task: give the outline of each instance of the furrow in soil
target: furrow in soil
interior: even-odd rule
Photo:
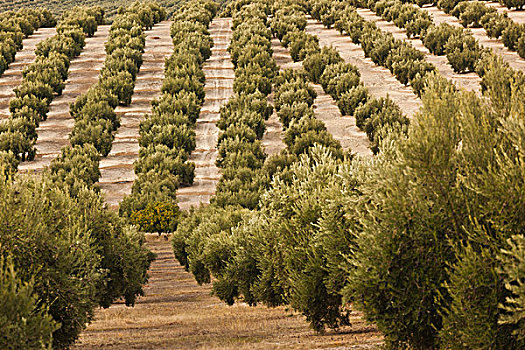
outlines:
[[[215,18],[210,25],[209,31],[214,43],[211,56],[204,64],[203,69],[205,76],[205,99],[195,128],[196,134],[196,147],[188,160],[195,163],[195,176],[193,185],[178,189],[177,196],[180,208],[184,210],[204,204],[209,204],[211,198],[215,193],[215,189],[220,177],[220,171],[216,165],[217,153],[217,145],[219,130],[216,125],[220,117],[220,108],[233,95],[234,67],[231,61],[231,57],[227,49],[230,43],[232,35],[231,27],[232,23],[231,18]]]

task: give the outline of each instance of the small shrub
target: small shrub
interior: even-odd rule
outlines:
[[[342,114],[350,116],[354,115],[355,110],[362,104],[366,103],[369,97],[368,89],[361,85],[359,85],[342,94],[341,97],[337,102],[339,108]]]
[[[148,232],[165,233],[174,232],[177,228],[181,215],[179,207],[175,204],[163,202],[156,202],[154,203],[149,203],[145,209],[137,211],[132,214],[130,219],[132,223],[138,227],[141,231]]]
[[[447,58],[452,67],[455,72],[460,73],[475,71],[476,64],[481,57],[482,51],[476,39],[470,34],[453,35],[448,41],[445,47]]]

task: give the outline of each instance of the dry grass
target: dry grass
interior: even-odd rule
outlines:
[[[210,295],[210,286],[199,286],[194,280],[192,276],[176,263],[171,248],[171,244],[163,238],[149,236],[148,245],[158,256],[150,271],[150,278],[145,297],[140,298],[134,308],[128,308],[118,303],[108,309],[96,311],[96,319],[83,334],[74,349],[264,349],[374,349],[381,343],[382,337],[374,326],[367,325],[357,314],[352,314],[352,326],[343,328],[337,332],[328,331],[322,335],[310,330],[303,317],[284,308],[249,307],[244,304],[237,304],[231,307]]]

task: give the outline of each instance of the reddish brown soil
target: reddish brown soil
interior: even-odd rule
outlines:
[[[121,125],[116,134],[110,154],[100,162],[101,177],[99,182],[107,202],[110,207],[116,208],[125,195],[130,194],[132,185],[136,177],[134,172],[133,163],[138,159],[139,149],[138,139],[139,135],[139,125],[144,115],[151,112],[151,101],[160,95],[164,74],[165,59],[173,52],[173,46],[170,34],[170,22],[166,21],[155,25],[152,29],[146,32],[146,44],[143,56],[143,63],[137,76],[133,97],[130,105],[117,107],[116,112],[121,119]]]
[[[13,89],[20,85],[22,81],[22,73],[25,68],[35,61],[35,50],[38,43],[55,35],[56,31],[55,28],[42,28],[34,32],[34,34],[23,40],[23,49],[18,52],[15,57],[15,61],[10,64],[8,69],[0,76],[0,120],[10,117],[9,108],[9,101],[15,96]]]
[[[220,108],[233,94],[234,69],[230,55],[227,49],[230,43],[232,34],[231,26],[232,22],[231,18],[216,18],[211,23],[209,31],[214,43],[211,57],[204,63],[203,70],[206,78],[205,87],[206,94],[199,118],[196,124],[196,149],[191,153],[190,160],[196,164],[194,184],[188,187],[180,188],[177,193],[180,208],[186,210],[193,206],[197,206],[201,203],[209,205],[210,199],[214,194],[216,185],[220,177],[220,172],[215,163],[217,158],[217,145],[219,130],[216,125],[220,117]]]
[[[59,155],[62,147],[69,144],[69,135],[74,125],[74,121],[69,112],[69,105],[79,96],[87,91],[91,85],[97,82],[100,69],[102,68],[105,57],[104,44],[107,39],[109,29],[109,25],[99,26],[97,31],[94,36],[90,38],[86,38],[86,44],[83,51],[80,56],[72,60],[70,65],[69,74],[63,94],[55,98],[51,104],[47,120],[42,122],[37,130],[38,136],[36,145],[37,153],[34,161],[22,163],[19,167],[19,171],[24,172],[40,172],[44,167],[49,165],[51,161]]]
[[[282,307],[269,309],[263,306],[250,307],[243,303],[238,303],[230,307],[210,294],[210,285],[200,286],[195,282],[194,278],[175,262],[170,243],[162,237],[149,236],[148,245],[158,256],[149,271],[150,279],[145,289],[145,296],[140,298],[134,308],[125,307],[122,303],[116,303],[108,309],[98,309],[95,315],[96,319],[81,336],[77,344],[73,349],[120,349],[124,350],[137,349],[275,349],[378,349],[382,341],[382,337],[374,326],[367,325],[356,312],[351,315],[352,326],[344,327],[337,332],[328,331],[324,334],[318,334],[309,329],[304,317]]]

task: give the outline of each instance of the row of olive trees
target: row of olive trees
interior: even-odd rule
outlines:
[[[72,196],[68,187],[57,184],[47,171],[40,179],[32,179],[28,176],[7,177],[3,172],[0,176],[0,235],[0,261],[4,262],[0,270],[0,348],[5,349],[64,349],[69,347],[92,319],[95,307],[107,307],[116,299],[122,297],[128,305],[133,304],[137,295],[143,295],[142,285],[147,281],[146,271],[154,255],[143,246],[143,236],[125,226],[117,214],[108,209],[98,192],[85,186],[77,189],[76,195]]]
[[[392,21],[399,27],[406,29],[408,35],[420,35],[425,45],[434,53],[440,55],[446,54],[454,69],[459,72],[475,70],[475,61],[479,59],[480,51],[479,45],[473,37],[471,31],[462,31],[446,23],[436,26],[432,24],[432,20],[427,12],[413,6],[410,2],[402,4],[407,1],[392,0],[370,1],[352,0],[351,3],[355,6],[370,8],[387,20]],[[465,28],[476,28],[483,27],[489,37],[497,39],[501,37],[503,43],[509,50],[516,51],[521,57],[525,57],[525,26],[515,22],[505,13],[498,13],[496,9],[485,5],[481,2],[475,2],[452,0],[441,0],[436,3],[440,9],[458,18]],[[508,7],[515,7],[520,1],[510,0]]]
[[[403,84],[410,85],[416,94],[421,95],[426,75],[435,71],[435,66],[425,60],[424,54],[404,41],[395,39],[391,33],[384,33],[372,22],[365,21],[348,2],[344,2],[325,0],[320,0],[310,3],[312,17],[321,21],[327,26],[335,25],[340,32],[348,34],[355,43],[361,45],[366,57],[370,57],[374,63],[386,67]],[[420,35],[417,31],[412,35]]]
[[[0,14],[0,76],[8,68],[9,64],[13,62],[15,58],[16,52],[22,49],[22,42],[23,38],[32,35],[35,30],[42,27],[54,27],[56,24],[56,20],[52,14],[47,10],[19,9],[21,10],[4,12]]]
[[[443,10],[460,19],[461,23],[465,28],[470,27],[476,28],[483,27],[486,31],[488,36],[492,38],[501,38],[503,43],[509,50],[516,51],[523,58],[525,58],[525,26],[510,19],[506,13],[498,13],[496,9],[480,2],[454,1],[441,1],[437,4]],[[511,7],[518,7],[518,10],[523,6],[524,2],[520,0],[504,0],[506,6]]]
[[[277,71],[277,67],[272,57],[271,44],[271,32],[267,27],[266,19],[269,13],[268,4],[263,1],[249,1],[239,0],[229,4],[226,10],[227,14],[233,16],[233,37],[229,47],[235,69],[234,94],[220,110],[220,119],[217,124],[221,132],[219,136],[217,165],[222,168],[222,176],[217,186],[211,205],[191,212],[181,223],[173,236],[174,253],[179,262],[192,272],[199,283],[209,283],[212,271],[194,256],[201,253],[207,237],[211,236],[219,230],[228,229],[238,223],[243,213],[250,212],[246,208],[252,209],[257,205],[261,191],[267,182],[262,168],[266,155],[263,150],[260,140],[265,130],[265,120],[272,114],[272,108],[268,105],[266,96],[271,92],[271,85]],[[217,224],[217,229],[201,231],[202,238],[197,236],[196,230],[200,223],[210,217],[210,225]]]
[[[4,157],[10,157],[15,165],[18,161],[32,160],[35,155],[35,144],[37,137],[36,129],[41,121],[46,119],[50,104],[56,95],[60,95],[64,87],[64,82],[67,78],[70,60],[80,54],[85,42],[85,35],[92,35],[96,29],[97,25],[96,17],[101,10],[97,8],[87,9],[80,8],[65,14],[63,19],[58,23],[56,35],[39,43],[35,51],[36,57],[35,61],[23,71],[23,81],[15,90],[16,97],[10,101],[10,107],[11,117],[0,124],[0,151],[8,153]]]
[[[82,147],[88,144],[93,145],[100,155],[104,157],[108,155],[111,149],[114,137],[114,133],[120,125],[120,121],[114,110],[118,105],[129,105],[134,91],[135,80],[143,61],[142,56],[145,44],[145,35],[144,30],[165,18],[165,11],[155,3],[151,2],[145,3],[141,2],[123,11],[120,15],[116,17],[110,29],[108,40],[105,45],[106,51],[106,58],[99,76],[99,81],[84,94],[79,97],[70,107],[70,112],[75,120],[75,124],[70,136],[71,145]]]
[[[251,190],[260,198],[254,211],[239,206],[213,205],[190,213],[172,237],[176,257],[202,283],[214,280],[214,292],[229,304],[240,298],[250,304],[262,302],[269,306],[288,304],[304,313],[314,328],[335,327],[347,323],[347,311],[356,307],[386,335],[386,347],[398,349],[522,349],[525,345],[525,292],[522,269],[525,265],[524,222],[524,149],[523,95],[524,77],[493,56],[487,56],[483,70],[484,97],[457,91],[450,82],[431,73],[427,78],[422,99],[424,106],[405,134],[392,132],[381,143],[381,154],[370,161],[347,157],[341,160],[336,149],[316,146],[298,157],[289,153],[295,146],[291,143],[287,153],[268,158],[262,167],[274,179],[265,183],[263,175]],[[282,118],[286,130],[285,140],[300,140],[301,131],[294,126],[311,119],[311,97],[304,73],[284,71],[275,80],[275,95],[296,94],[300,98],[289,118]],[[246,0],[232,4],[234,14],[241,9],[245,20],[250,17],[242,9],[250,6]],[[242,178],[231,184],[240,189]],[[239,168],[235,176],[243,176]],[[250,193],[245,186],[244,197]]]
[[[317,37],[310,34],[305,33],[307,5],[300,2],[283,3],[274,4],[274,12],[271,26],[274,33],[284,46],[290,49],[291,56],[296,61],[303,60],[303,65],[307,72],[310,80],[315,83],[320,83],[326,93],[336,100],[342,114],[355,116],[358,127],[366,132],[372,144],[372,151],[378,152],[379,137],[378,132],[388,126],[396,128],[406,128],[408,120],[396,104],[389,97],[377,99],[372,97],[360,81],[360,74],[357,68],[350,64],[346,64],[336,50],[330,47],[320,48]],[[316,17],[326,17],[325,13],[334,12],[322,8],[326,3],[313,3],[312,10]],[[407,55],[399,54],[395,56],[407,63],[410,59],[412,50],[408,50]],[[354,9],[344,11],[344,16],[358,16]],[[416,70],[420,67],[420,56],[411,66]],[[390,55],[391,66],[400,66]],[[403,53],[406,46],[401,46],[399,52]],[[396,68],[396,73],[401,76],[400,70]],[[296,97],[291,97],[290,103],[294,101]],[[375,42],[371,42],[370,47],[374,46]],[[344,20],[337,23],[342,24]]]
[[[266,182],[262,168],[267,157],[260,141],[266,129],[265,121],[272,114],[272,109],[267,102],[267,96],[272,90],[272,81],[279,70],[272,56],[271,41],[271,33],[267,26],[267,17],[270,12],[270,8],[266,2],[262,1],[229,3],[229,8],[240,5],[239,9],[231,10],[233,30],[232,40],[228,49],[230,53],[235,72],[235,78],[233,84],[234,94],[225,105],[221,107],[219,120],[217,125],[221,132],[217,143],[218,155],[216,163],[222,170],[222,176],[217,186],[215,197],[211,200],[213,204],[222,207],[230,205],[239,205],[245,208],[253,209],[257,204],[260,193]]]
[[[301,295],[309,288],[318,284],[319,278],[299,291],[295,280],[290,280],[291,274],[281,274],[283,266],[273,259],[278,255],[286,255],[291,250],[273,244],[272,231],[258,230],[265,221],[264,214],[256,208],[267,200],[260,197],[271,185],[272,176],[279,175],[283,184],[290,184],[298,174],[295,170],[300,158],[303,165],[317,161],[316,157],[321,154],[334,162],[340,162],[343,157],[341,146],[327,131],[323,123],[314,117],[313,104],[316,94],[309,85],[306,72],[287,69],[271,80],[273,58],[256,60],[265,64],[267,76],[250,75],[251,79],[244,76],[245,62],[254,62],[253,57],[260,57],[271,51],[270,44],[270,33],[264,24],[269,10],[265,3],[241,1],[231,4],[234,20],[243,18],[244,22],[235,22],[234,39],[230,47],[236,68],[236,80],[241,79],[242,84],[236,85],[236,94],[221,110],[218,164],[224,171],[211,206],[193,211],[181,224],[173,236],[174,251],[179,262],[192,272],[199,283],[210,283],[213,276],[213,290],[216,295],[229,304],[240,298],[251,305],[262,303],[271,306],[290,304],[305,314],[314,327],[321,329],[324,323],[320,312],[309,309],[301,299]],[[262,81],[275,81],[274,90],[275,107],[284,127],[284,141],[287,147],[279,154],[266,159],[258,140],[264,132],[264,120],[272,112],[266,103],[265,94],[253,88]],[[329,321],[335,324],[343,321],[338,310],[341,303],[321,291],[315,301],[320,309],[325,309],[334,317]],[[289,201],[282,201],[278,204],[290,212],[297,197],[289,197]],[[303,246],[310,235],[304,234],[288,247]],[[240,231],[235,227],[244,222],[251,224]],[[289,269],[297,263],[289,254]],[[313,150],[316,144],[326,147]],[[297,268],[299,272],[305,266]]]
[[[69,347],[92,318],[95,306],[108,307],[118,298],[123,298],[127,305],[133,305],[137,297],[143,294],[143,285],[147,280],[147,270],[153,258],[153,254],[143,246],[144,237],[133,230],[127,228],[121,219],[107,208],[94,183],[98,180],[101,151],[96,143],[85,142],[64,148],[61,154],[44,173],[41,180],[34,181],[21,177],[2,177],[2,208],[3,222],[9,223],[2,228],[0,247],[1,254],[9,263],[5,273],[11,268],[11,286],[18,285],[17,290],[5,288],[6,298],[14,298],[23,305],[12,318],[8,319],[4,329],[9,333],[0,337],[1,348],[29,349],[54,347],[59,349]],[[71,107],[71,115],[94,119],[110,115],[119,102],[119,96],[110,87],[119,90],[119,83],[99,85],[89,92],[89,98],[79,98]],[[64,19],[64,30],[58,29],[64,37],[78,26],[76,38],[95,33],[97,21],[101,22],[104,16],[100,9],[90,10],[76,10],[77,15],[90,12],[94,14],[84,18],[68,16]],[[115,40],[126,50],[137,44],[130,36],[120,40],[120,35],[112,35],[107,44],[108,58],[101,77],[120,72],[121,67],[115,62],[127,62],[128,56],[108,56],[117,51]],[[41,57],[56,58],[64,57],[63,64],[55,64],[54,69],[65,78],[70,58],[63,53],[53,51],[55,46],[74,49],[56,39],[41,44],[38,49],[47,53]],[[142,24],[134,14],[124,14],[134,20],[123,22],[129,32],[133,31],[142,34]],[[157,20],[162,19],[162,10],[152,3],[150,11],[159,13]],[[125,35],[126,28],[115,25],[114,31]],[[133,59],[140,60],[142,51],[138,50],[139,55],[126,51]],[[112,109],[105,108],[107,100],[112,102]],[[34,316],[29,323],[25,317],[28,313]],[[3,157],[3,164],[11,162],[9,158]],[[9,303],[0,303],[5,307],[9,307]],[[125,68],[136,67],[124,64]]]
[[[218,5],[211,1],[190,1],[174,14],[173,23],[170,29],[175,51],[166,61],[161,97],[152,102],[152,114],[145,117],[140,124],[139,157],[134,166],[137,177],[132,188],[132,194],[124,199],[120,206],[120,214],[128,218],[142,230],[149,232],[170,232],[175,230],[179,220],[180,212],[176,202],[176,191],[178,187],[191,185],[193,181],[195,164],[188,161],[189,155],[195,148],[195,126],[204,98],[204,89],[205,77],[201,64],[211,56],[212,41],[207,28],[217,11]]]
[[[427,12],[417,8],[410,4],[404,4],[398,0],[369,1],[364,6],[370,8],[385,20],[394,22],[398,27],[406,29],[408,36],[415,35],[420,37],[424,45],[435,55],[445,55],[453,69],[458,73],[475,71],[478,62],[487,51],[482,48],[469,30],[464,30],[445,23],[436,26]],[[465,27],[478,27],[483,25],[490,37],[498,38],[503,35],[505,45],[517,46],[518,37],[513,34],[517,25],[504,15],[498,14],[496,10],[479,3],[460,2],[451,12],[460,19]],[[360,6],[359,1],[353,1],[353,5]],[[509,44],[510,40],[514,40],[516,44]],[[416,33],[413,29],[418,28]]]

